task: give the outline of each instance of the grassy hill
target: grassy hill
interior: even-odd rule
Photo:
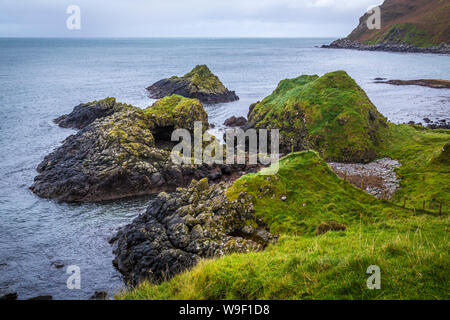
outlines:
[[[366,23],[368,16],[367,14],[360,18],[360,23],[347,38],[348,40],[357,41],[368,44],[375,44],[383,42],[392,43],[401,43],[410,44],[420,48],[434,46],[443,43],[450,44],[450,2],[445,0],[386,0],[381,7],[381,30],[368,30]]]

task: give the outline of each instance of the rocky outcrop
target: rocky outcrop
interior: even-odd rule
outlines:
[[[233,116],[225,120],[224,125],[230,127],[244,127],[247,123],[247,119],[244,117],[237,117]]]
[[[374,82],[377,83],[381,83],[395,85],[401,86],[404,85],[412,85],[421,86],[438,89],[450,89],[450,82],[449,80],[427,79],[420,79],[418,80],[378,80]]]
[[[253,213],[253,205],[246,201],[229,201],[226,195],[227,183],[222,183],[210,186],[206,178],[199,181],[194,180],[188,189],[178,189],[174,194],[160,193],[156,199],[151,202],[145,213],[136,218],[133,222],[122,229],[110,240],[115,244],[115,254],[114,265],[124,276],[128,283],[134,285],[146,278],[155,281],[166,280],[179,273],[193,266],[202,258],[218,257],[228,253],[258,251],[263,249],[270,243],[278,239],[270,233],[261,218],[256,218]]]
[[[373,12],[366,13],[360,18],[358,26],[345,38],[334,41],[331,45],[322,47],[329,48],[339,48],[378,51],[413,52],[446,54],[450,54],[450,35],[449,31],[450,25],[450,9],[448,5],[445,1],[437,0],[385,0],[380,7],[381,19],[380,29],[369,29],[367,25],[368,19],[371,19]]]
[[[353,49],[363,51],[388,51],[392,52],[415,53],[422,53],[445,54],[450,54],[450,45],[444,43],[436,46],[432,46],[424,48],[417,47],[411,44],[382,42],[383,43],[372,44],[362,43],[358,41],[353,41],[343,38],[345,39],[339,39],[333,42],[329,45],[323,45],[322,48],[347,49]]]
[[[286,153],[310,149],[317,150],[327,161],[346,162],[370,162],[377,157],[376,148],[382,141],[381,129],[387,126],[387,119],[380,114],[365,93],[345,71],[335,71],[320,77],[316,75],[310,76],[306,75],[293,79],[288,79],[281,81],[273,93],[260,102],[250,106],[249,121],[246,127],[258,129],[280,129],[280,153]]]
[[[151,98],[158,99],[174,94],[190,98],[195,98],[206,104],[212,104],[230,102],[238,100],[239,98],[234,91],[229,91],[222,83],[217,76],[212,73],[206,65],[200,65],[195,67],[192,71],[181,77],[174,76],[170,78],[164,79],[157,82],[147,88]]]
[[[37,169],[39,173],[30,189],[39,196],[64,201],[91,202],[158,193],[162,191],[174,191],[177,187],[189,185],[193,178],[199,179],[207,176],[214,181],[232,179],[254,166],[241,165],[173,164],[169,151],[162,148],[170,137],[172,131],[180,127],[193,131],[194,121],[202,121],[204,130],[208,129],[208,117],[199,101],[178,96],[171,96],[160,100],[150,107],[144,110],[134,107],[128,107],[121,111],[96,120],[65,140],[61,146],[45,157]]]
[[[109,97],[99,101],[95,101],[88,103],[81,104],[75,107],[71,113],[58,117],[53,121],[61,127],[66,128],[82,129],[97,119],[112,115],[114,113],[119,111],[123,111],[135,108],[133,106],[120,103],[117,103],[115,98],[109,98]]]

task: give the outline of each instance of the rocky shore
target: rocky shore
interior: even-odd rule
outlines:
[[[195,98],[206,104],[213,104],[229,102],[239,100],[239,98],[234,91],[231,91],[226,88],[216,75],[214,75],[206,65],[198,65],[193,70],[181,77],[176,76],[158,81],[147,88],[151,98],[158,99],[174,94],[180,95],[189,98]]]
[[[380,199],[391,199],[392,196],[399,187],[399,181],[394,170],[401,165],[398,161],[388,158],[383,158],[367,164],[333,163],[328,163],[337,174],[357,187],[362,189],[368,193]]]
[[[421,86],[438,89],[450,89],[450,80],[429,79],[407,80],[387,80],[379,78],[377,79],[376,79],[375,83],[380,83],[394,85],[402,86],[407,85],[412,85]]]
[[[145,279],[156,281],[166,280],[179,273],[193,266],[202,258],[218,257],[228,253],[258,251],[264,249],[268,244],[276,241],[277,237],[271,234],[263,219],[254,217],[254,209],[252,203],[244,200],[245,194],[241,195],[242,201],[229,201],[226,195],[226,191],[229,184],[221,183],[210,186],[206,178],[199,181],[193,180],[189,187],[185,189],[178,188],[173,194],[160,193],[156,199],[151,202],[145,213],[141,215],[120,231],[109,241],[115,245],[114,251],[115,255],[114,264],[123,275],[128,283],[134,285]]]
[[[450,54],[450,45],[443,43],[438,46],[432,46],[424,48],[417,47],[411,44],[403,43],[389,43],[365,44],[358,41],[353,41],[345,38],[343,39],[339,39],[333,42],[329,45],[323,45],[322,48],[343,49],[351,49],[363,51],[385,51],[392,52],[415,53],[421,53],[444,54]]]

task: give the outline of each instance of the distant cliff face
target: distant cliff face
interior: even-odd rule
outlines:
[[[450,44],[450,1],[446,0],[386,0],[381,6],[381,29],[369,30],[366,24],[367,19],[371,15],[366,14],[360,18],[360,23],[347,38],[347,40],[354,41],[358,41],[365,44],[373,44],[384,43],[397,44],[401,43],[421,48],[440,45],[442,43]]]

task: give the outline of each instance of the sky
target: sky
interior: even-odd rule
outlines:
[[[383,0],[69,0],[0,0],[0,37],[343,37],[349,34],[358,23],[359,19],[370,6],[382,4]],[[66,12],[70,4],[80,7],[80,29],[67,29],[67,21],[71,15]]]

